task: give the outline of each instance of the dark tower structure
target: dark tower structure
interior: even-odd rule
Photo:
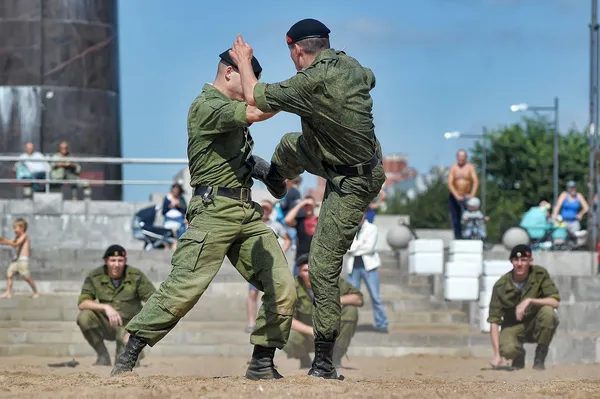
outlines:
[[[58,145],[63,140],[68,141],[72,156],[121,156],[117,23],[117,0],[0,0],[0,154],[21,154],[24,150],[24,143],[32,141],[36,150],[50,156],[58,151]],[[81,163],[83,177],[121,180],[122,165]],[[123,187],[116,185],[93,187],[93,199],[121,200]],[[0,198],[15,197],[19,191],[13,186],[0,183]],[[2,161],[0,165],[0,176],[4,178],[14,176],[13,165]]]

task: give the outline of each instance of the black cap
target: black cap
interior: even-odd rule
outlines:
[[[517,259],[523,257],[529,257],[532,255],[532,251],[530,247],[528,245],[520,244],[519,244],[512,249],[509,260]]]
[[[317,20],[313,19],[304,19],[294,24],[289,30],[286,35],[286,40],[288,45],[304,39],[311,38],[328,38],[330,31],[323,23]]]
[[[305,264],[308,264],[309,260],[309,255],[308,253],[300,255],[297,259],[296,262],[296,263],[298,267]]]
[[[104,259],[108,257],[115,256],[119,256],[126,257],[126,252],[124,248],[122,246],[118,245],[111,245],[106,251],[103,257]]]
[[[234,67],[237,68],[237,66],[229,54],[230,48],[219,55],[220,59],[226,64]],[[251,63],[253,70],[254,73],[257,79],[259,78],[261,71],[262,73],[262,68],[258,60],[253,56]]]

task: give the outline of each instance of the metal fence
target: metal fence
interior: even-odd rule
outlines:
[[[0,162],[42,162],[51,164],[54,162],[69,162],[84,163],[107,164],[133,164],[140,165],[144,164],[183,165],[187,166],[189,159],[179,158],[172,159],[166,158],[126,158],[104,157],[68,157],[57,159],[50,156],[45,156],[44,159],[23,159],[16,155],[0,155]],[[62,179],[58,180],[50,178],[50,173],[46,173],[46,179],[33,179],[29,178],[25,179],[9,178],[0,177],[0,184],[12,184],[16,183],[23,184],[35,183],[40,184],[45,184],[45,191],[48,192],[50,185],[81,185],[85,186],[104,185],[171,185],[174,181],[148,180],[116,180],[94,179]]]

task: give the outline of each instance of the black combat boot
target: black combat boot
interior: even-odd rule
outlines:
[[[516,370],[523,369],[525,366],[525,362],[526,352],[523,350],[522,354],[518,357],[512,360],[512,364],[511,365],[512,369]]]
[[[95,363],[92,365],[97,366],[110,366],[112,365],[109,353],[103,341],[102,340],[99,344],[95,345],[94,350],[96,351],[97,355],[97,359]]]
[[[545,360],[547,356],[549,347],[548,345],[540,344],[538,344],[536,348],[533,369],[538,370],[545,370]]]
[[[277,199],[283,198],[287,192],[286,182],[279,172],[276,165],[270,163],[258,156],[252,155],[253,160],[251,162],[253,165],[253,170],[252,177],[262,181],[266,186],[269,192]]]
[[[251,360],[246,373],[246,378],[252,380],[275,379],[280,379],[284,377],[275,369],[273,361],[276,348],[272,348],[255,345],[254,348]]]
[[[337,371],[333,363],[333,356],[335,341],[315,341],[315,357],[311,368],[307,374],[310,376],[327,379],[338,379]]]
[[[131,334],[127,343],[123,351],[120,355],[116,361],[115,365],[111,372],[110,376],[115,376],[123,373],[132,371],[137,364],[138,358],[143,349],[147,344],[145,340],[141,338],[135,336]]]

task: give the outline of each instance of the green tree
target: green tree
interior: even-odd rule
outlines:
[[[441,173],[436,173],[426,185],[426,190],[416,194],[415,198],[409,199],[407,195],[397,190],[386,202],[386,214],[398,214],[409,215],[411,227],[416,228],[443,229],[448,228],[450,222],[448,206],[448,193],[446,177]]]

